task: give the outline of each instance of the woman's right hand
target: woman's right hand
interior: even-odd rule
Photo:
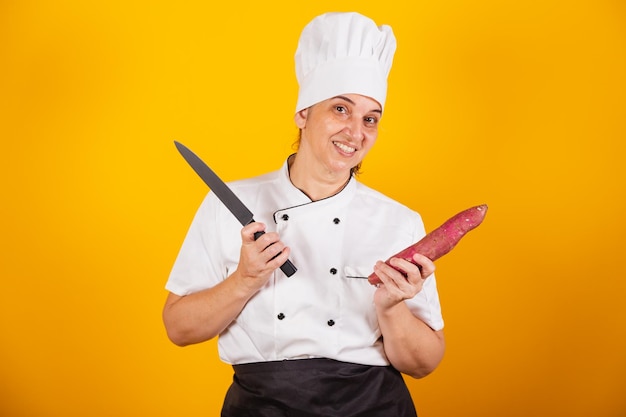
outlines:
[[[269,232],[262,234],[256,241],[254,238],[255,233],[265,231],[265,224],[258,222],[254,222],[247,225],[241,230],[242,244],[237,272],[244,283],[252,289],[257,290],[261,288],[268,280],[272,273],[284,263],[288,259],[290,250],[281,240],[277,232]]]
[[[255,241],[254,234],[265,230],[265,225],[261,223],[251,223],[241,230],[242,242],[240,260],[237,269],[226,279],[214,286],[191,294],[182,296],[170,293],[163,310],[163,318],[169,338],[176,344],[182,346],[202,342],[213,338],[225,330],[241,311],[252,296],[267,283],[273,271],[285,262],[289,255],[289,250],[279,239],[278,234],[274,232],[264,233]]]

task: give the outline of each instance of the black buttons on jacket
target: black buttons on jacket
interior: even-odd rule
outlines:
[[[331,319],[330,321],[329,319],[327,323],[329,327],[330,325],[331,327],[334,326],[335,323],[334,320]]]
[[[283,221],[287,221],[289,219],[289,215],[287,214],[283,214],[281,217]]]
[[[333,275],[335,275],[337,273],[337,269],[335,268],[331,268],[329,272]]]
[[[279,320],[283,320],[285,317],[286,316],[282,313],[279,313],[277,316],[277,317]]]
[[[334,218],[333,220],[334,224],[338,224],[340,223],[340,219],[338,218]]]

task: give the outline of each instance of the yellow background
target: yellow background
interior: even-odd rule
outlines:
[[[289,153],[297,132],[292,119],[297,89],[292,61],[299,31],[314,15],[331,10],[357,10],[393,27],[399,42],[379,140],[364,165],[363,181],[420,212],[429,230],[464,208],[486,202],[490,208],[484,224],[437,264],[449,348],[442,364],[429,378],[408,382],[421,417],[626,416],[626,293],[625,230],[626,5],[622,0],[418,1],[213,2],[205,1],[0,1],[0,183],[1,189],[0,416],[216,416],[231,377],[230,368],[217,360],[215,341],[180,349],[167,341],[160,317],[165,281],[193,214],[207,190],[174,149],[173,140],[180,140],[198,153],[227,181],[276,170]]]

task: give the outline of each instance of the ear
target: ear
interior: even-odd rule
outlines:
[[[297,127],[301,129],[303,129],[306,125],[307,118],[308,114],[308,108],[299,111],[295,114],[294,119]]]

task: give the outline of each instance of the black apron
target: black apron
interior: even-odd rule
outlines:
[[[225,396],[221,417],[417,417],[416,411],[409,392],[400,373],[391,366],[372,366],[347,363],[328,359],[310,359],[277,361],[235,365],[233,382]]]

